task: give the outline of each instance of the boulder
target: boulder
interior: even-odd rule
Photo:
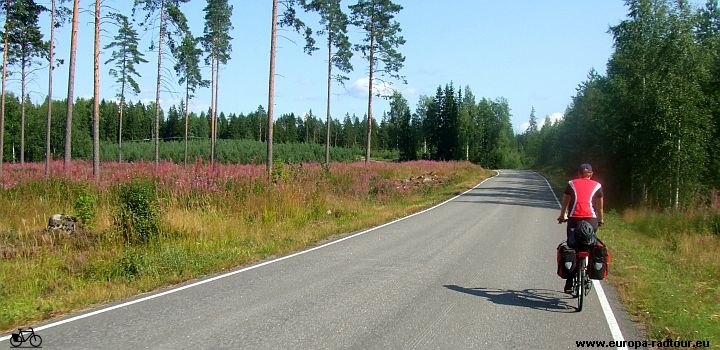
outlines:
[[[50,216],[48,223],[48,231],[56,231],[67,233],[75,233],[77,225],[76,224],[77,221],[74,217],[62,214],[54,214]]]

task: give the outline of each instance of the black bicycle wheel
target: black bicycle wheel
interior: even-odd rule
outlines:
[[[11,346],[13,347],[17,347],[21,345],[23,343],[20,341],[15,341],[13,337],[11,335],[10,342]]]
[[[584,270],[580,270],[578,274],[578,285],[579,283],[578,292],[578,312],[582,311],[583,304],[585,293],[585,272]]]
[[[42,338],[38,335],[33,335],[29,340],[30,344],[34,347],[40,347],[40,346],[42,342]]]

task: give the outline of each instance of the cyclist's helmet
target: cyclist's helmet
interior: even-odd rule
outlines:
[[[590,246],[596,244],[595,231],[592,225],[586,221],[582,220],[577,223],[575,230],[576,243],[580,245],[586,246]]]

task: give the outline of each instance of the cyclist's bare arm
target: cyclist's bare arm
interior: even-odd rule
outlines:
[[[563,197],[561,207],[560,215],[558,218],[558,222],[562,222],[567,221],[567,211],[570,201],[571,197],[567,194],[563,194]]]

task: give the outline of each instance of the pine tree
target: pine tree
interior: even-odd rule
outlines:
[[[51,9],[50,32],[49,50],[48,51],[49,55],[48,82],[47,112],[46,123],[45,155],[45,176],[50,177],[50,162],[52,157],[50,145],[52,121],[52,83],[54,64],[54,35],[56,24],[55,20],[56,12],[56,7],[55,0],[51,0]]]
[[[110,76],[114,77],[120,86],[117,96],[120,99],[118,113],[118,128],[117,132],[118,154],[118,161],[122,161],[122,138],[123,116],[126,94],[129,92],[135,94],[140,94],[140,87],[134,77],[141,77],[136,69],[136,65],[149,62],[144,59],[144,54],[139,50],[138,45],[139,41],[138,34],[132,27],[127,17],[118,13],[114,13],[109,16],[115,21],[119,28],[117,34],[113,39],[115,40],[104,47],[104,50],[113,49],[111,56],[104,64],[115,63],[114,67],[109,70]]]
[[[227,0],[208,0],[207,5],[204,9],[205,13],[205,22],[204,35],[202,43],[207,54],[206,61],[211,67],[211,141],[211,163],[214,163],[216,155],[216,148],[217,130],[216,119],[218,100],[218,93],[219,70],[220,64],[226,64],[230,56],[232,49],[230,42],[233,38],[228,35],[229,31],[233,29],[230,19],[232,14],[233,6],[229,5]]]
[[[9,37],[10,19],[8,15],[10,11],[10,0],[5,0],[3,8],[5,15],[5,21],[3,37],[4,44],[3,49],[2,82],[0,101],[0,178],[2,178],[3,173],[2,169],[4,160],[4,145],[6,102],[7,64],[8,66],[8,52],[7,48],[9,44]]]
[[[347,33],[347,26],[348,18],[346,14],[342,12],[340,5],[340,0],[313,0],[308,2],[303,0],[303,6],[307,9],[314,11],[320,14],[321,18],[320,22],[323,28],[318,34],[327,36],[327,57],[328,61],[327,90],[327,107],[326,138],[325,147],[326,155],[325,160],[328,165],[330,161],[331,111],[330,102],[332,82],[333,78],[338,82],[342,84],[350,78],[342,74],[337,74],[333,76],[332,72],[333,66],[343,73],[348,73],[352,70],[352,66],[350,62],[352,55],[351,47]],[[334,53],[332,49],[337,49]]]
[[[93,154],[92,158],[93,162],[93,173],[96,181],[99,182],[100,178],[100,136],[99,132],[100,114],[99,104],[100,102],[100,83],[99,78],[100,74],[99,69],[100,57],[100,32],[101,10],[100,4],[101,0],[95,0],[95,23],[94,27],[95,31],[94,40],[94,82],[92,131],[93,139]]]
[[[64,159],[63,168],[66,173],[69,169],[69,165],[72,158],[72,127],[74,98],[74,85],[77,45],[77,39],[79,12],[79,0],[73,0],[73,4],[71,38],[71,45],[69,61],[68,82],[68,89],[66,101],[66,119],[65,136]]]
[[[158,58],[157,59],[157,71],[154,124],[154,140],[155,146],[154,155],[156,166],[159,162],[159,142],[160,138],[159,134],[160,118],[160,97],[162,77],[163,45],[166,41],[168,45],[172,48],[174,44],[175,36],[182,35],[187,31],[187,22],[185,17],[179,8],[180,4],[188,2],[190,0],[135,0],[133,11],[134,15],[137,8],[141,6],[146,13],[146,21],[157,13],[159,17],[159,31],[157,45]],[[155,46],[151,45],[151,51]]]
[[[389,0],[359,0],[356,4],[350,6],[351,14],[351,23],[361,29],[365,36],[362,44],[355,45],[355,49],[361,52],[363,56],[368,62],[368,81],[367,144],[365,161],[368,162],[370,157],[372,128],[372,102],[374,81],[376,72],[382,72],[381,76],[386,76],[391,78],[400,79],[399,71],[403,66],[405,58],[397,49],[406,42],[399,34],[401,30],[399,23],[393,19],[395,14],[402,10],[402,6],[395,4]]]
[[[49,52],[49,43],[42,40],[43,36],[38,25],[39,16],[46,8],[37,4],[34,0],[16,0],[12,2],[6,15],[9,22],[8,31],[8,43],[6,47],[8,54],[7,62],[11,65],[18,65],[21,82],[21,104],[20,143],[20,163],[24,163],[25,155],[25,123],[26,89],[31,73],[33,72],[32,67],[36,63],[36,59],[40,58],[47,59]]]
[[[176,64],[174,68],[179,77],[178,83],[185,86],[184,118],[185,122],[184,145],[184,164],[187,164],[188,158],[188,144],[189,122],[189,110],[188,105],[198,86],[206,87],[210,84],[208,81],[202,79],[201,73],[199,67],[199,62],[202,51],[197,47],[199,40],[193,36],[190,32],[187,32],[183,38],[182,42],[173,53],[177,60]]]

